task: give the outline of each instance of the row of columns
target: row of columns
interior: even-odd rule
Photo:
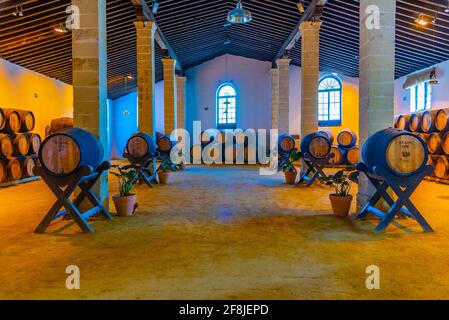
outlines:
[[[393,118],[394,110],[394,92],[396,0],[360,0],[360,38],[359,121],[359,144],[363,145],[368,137],[378,131],[390,126]],[[320,28],[321,22],[306,21],[300,25],[299,30],[302,36],[301,61],[301,128],[300,137],[318,131],[318,99]],[[279,130],[279,134],[290,133],[289,120],[289,88],[290,84],[289,73],[290,59],[284,58],[276,61],[277,67],[271,70],[272,80],[272,128]],[[362,206],[375,191],[366,178],[362,177],[359,183],[358,205]]]

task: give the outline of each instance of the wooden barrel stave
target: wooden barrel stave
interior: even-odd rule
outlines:
[[[435,132],[431,134],[430,134],[429,138],[427,142],[429,152],[432,154],[441,154],[443,151],[443,138],[440,133]]]
[[[347,163],[354,165],[359,162],[359,147],[355,146],[347,150],[346,157]]]
[[[337,141],[339,145],[345,148],[351,148],[355,146],[357,142],[357,136],[353,131],[349,130],[343,130],[338,134],[337,139]]]
[[[10,136],[9,135],[0,133],[0,157],[4,158],[12,156],[14,151],[13,143]]]
[[[0,110],[0,131],[3,130],[6,125],[6,116],[4,111],[1,107]]]
[[[404,114],[406,115],[399,115],[397,119],[397,129],[402,130],[409,130],[409,123],[411,115]]]
[[[335,139],[334,135],[330,130],[322,129],[323,130],[319,130],[318,133],[323,135],[328,138],[332,145],[334,143]]]
[[[42,144],[39,153],[39,160],[44,169],[50,174],[57,176],[68,176],[74,173],[82,166],[89,166],[95,170],[102,163],[104,156],[104,150],[101,143],[96,136],[85,130],[77,128],[73,128],[56,133],[46,138]]]
[[[20,116],[18,112],[16,110],[12,109],[3,109],[5,116],[5,124],[2,130],[2,132],[7,133],[15,133],[20,131],[21,125]]]
[[[434,169],[435,167],[434,175],[438,178],[445,179],[449,179],[449,160],[447,156],[439,156],[435,159],[434,164]]]
[[[2,160],[3,168],[5,173],[4,174],[4,181],[8,180],[13,181],[15,181],[21,179],[23,174],[22,167],[20,160],[14,157],[9,157]]]
[[[415,113],[410,115],[409,124],[409,130],[412,132],[422,132],[422,127],[421,129],[422,123],[422,119],[423,113]]]
[[[383,166],[393,174],[399,176],[409,176],[422,171],[427,163],[429,154],[426,144],[420,139],[411,133],[393,128],[382,130],[369,137],[363,147],[362,152],[363,161],[368,168],[372,169],[376,166]]]
[[[428,110],[424,112],[423,111],[421,127],[422,132],[430,134],[436,130],[435,125],[435,119],[437,111],[432,110]]]
[[[36,165],[36,162],[34,158],[30,156],[24,156],[22,157],[18,157],[18,160],[21,162],[23,171],[23,177],[25,178],[34,176],[33,170]]]
[[[436,112],[435,121],[435,129],[442,133],[447,133],[445,132],[449,131],[449,109],[446,108],[446,109],[437,110]]]
[[[20,133],[15,134],[11,135],[11,140],[13,141],[14,153],[15,156],[24,156],[28,154],[30,147],[30,145],[29,140],[27,135]]]
[[[341,165],[345,163],[346,161],[346,150],[340,147],[336,146],[332,146],[331,149],[331,153],[335,154],[334,155],[334,157],[329,160],[329,163],[335,165]]]
[[[29,144],[29,150],[28,155],[37,155],[39,152],[40,147],[42,143],[42,140],[40,135],[35,133],[28,132],[24,134],[27,136]]]

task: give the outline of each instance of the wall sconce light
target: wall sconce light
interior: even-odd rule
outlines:
[[[66,27],[61,23],[59,25],[54,28],[54,31],[58,33],[67,33],[68,31]]]
[[[298,10],[300,14],[303,14],[305,11],[304,0],[300,0],[298,4],[297,5]]]
[[[418,26],[422,26],[424,27],[430,24],[431,23],[435,23],[433,22],[435,21],[421,13],[415,20],[415,22]]]

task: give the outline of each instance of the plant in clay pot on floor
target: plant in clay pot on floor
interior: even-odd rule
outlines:
[[[110,173],[118,178],[119,186],[119,194],[113,195],[113,199],[116,210],[118,216],[127,217],[134,215],[138,207],[136,194],[132,193],[132,189],[134,185],[138,180],[138,174],[136,170],[132,169],[124,169],[119,166],[112,166],[117,169],[117,172],[110,171],[112,172]]]
[[[347,168],[347,169],[338,171],[335,175],[329,175],[327,178],[323,179],[326,185],[333,187],[335,189],[335,193],[331,193],[329,196],[333,211],[335,215],[342,217],[348,216],[351,206],[354,197],[350,194],[352,183],[357,181],[359,175],[359,171],[355,171],[355,168]]]
[[[300,155],[297,151],[293,151],[290,156],[288,160],[286,160],[282,167],[282,171],[284,172],[285,180],[286,183],[291,185],[295,184],[298,173],[298,172],[295,166],[295,162],[298,162],[300,159]]]
[[[163,160],[158,170],[158,177],[160,184],[167,184],[168,182],[170,172],[175,172],[179,170],[179,165],[176,164],[168,160]]]

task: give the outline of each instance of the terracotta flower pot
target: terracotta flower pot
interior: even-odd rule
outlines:
[[[168,182],[169,177],[169,173],[168,172],[164,172],[160,171],[158,173],[159,182],[162,184],[167,184]]]
[[[116,210],[118,216],[125,217],[129,217],[134,215],[136,211],[138,206],[136,196],[135,194],[129,196],[123,197],[122,196],[118,194],[119,195],[113,195],[113,199]]]
[[[330,194],[329,196],[330,200],[333,210],[334,214],[341,217],[347,217],[349,213],[351,206],[353,198],[353,196],[352,195],[344,196],[338,196],[335,194]]]
[[[297,175],[298,173],[296,172],[291,171],[287,172],[284,172],[285,178],[286,183],[290,185],[294,185],[296,181]]]

